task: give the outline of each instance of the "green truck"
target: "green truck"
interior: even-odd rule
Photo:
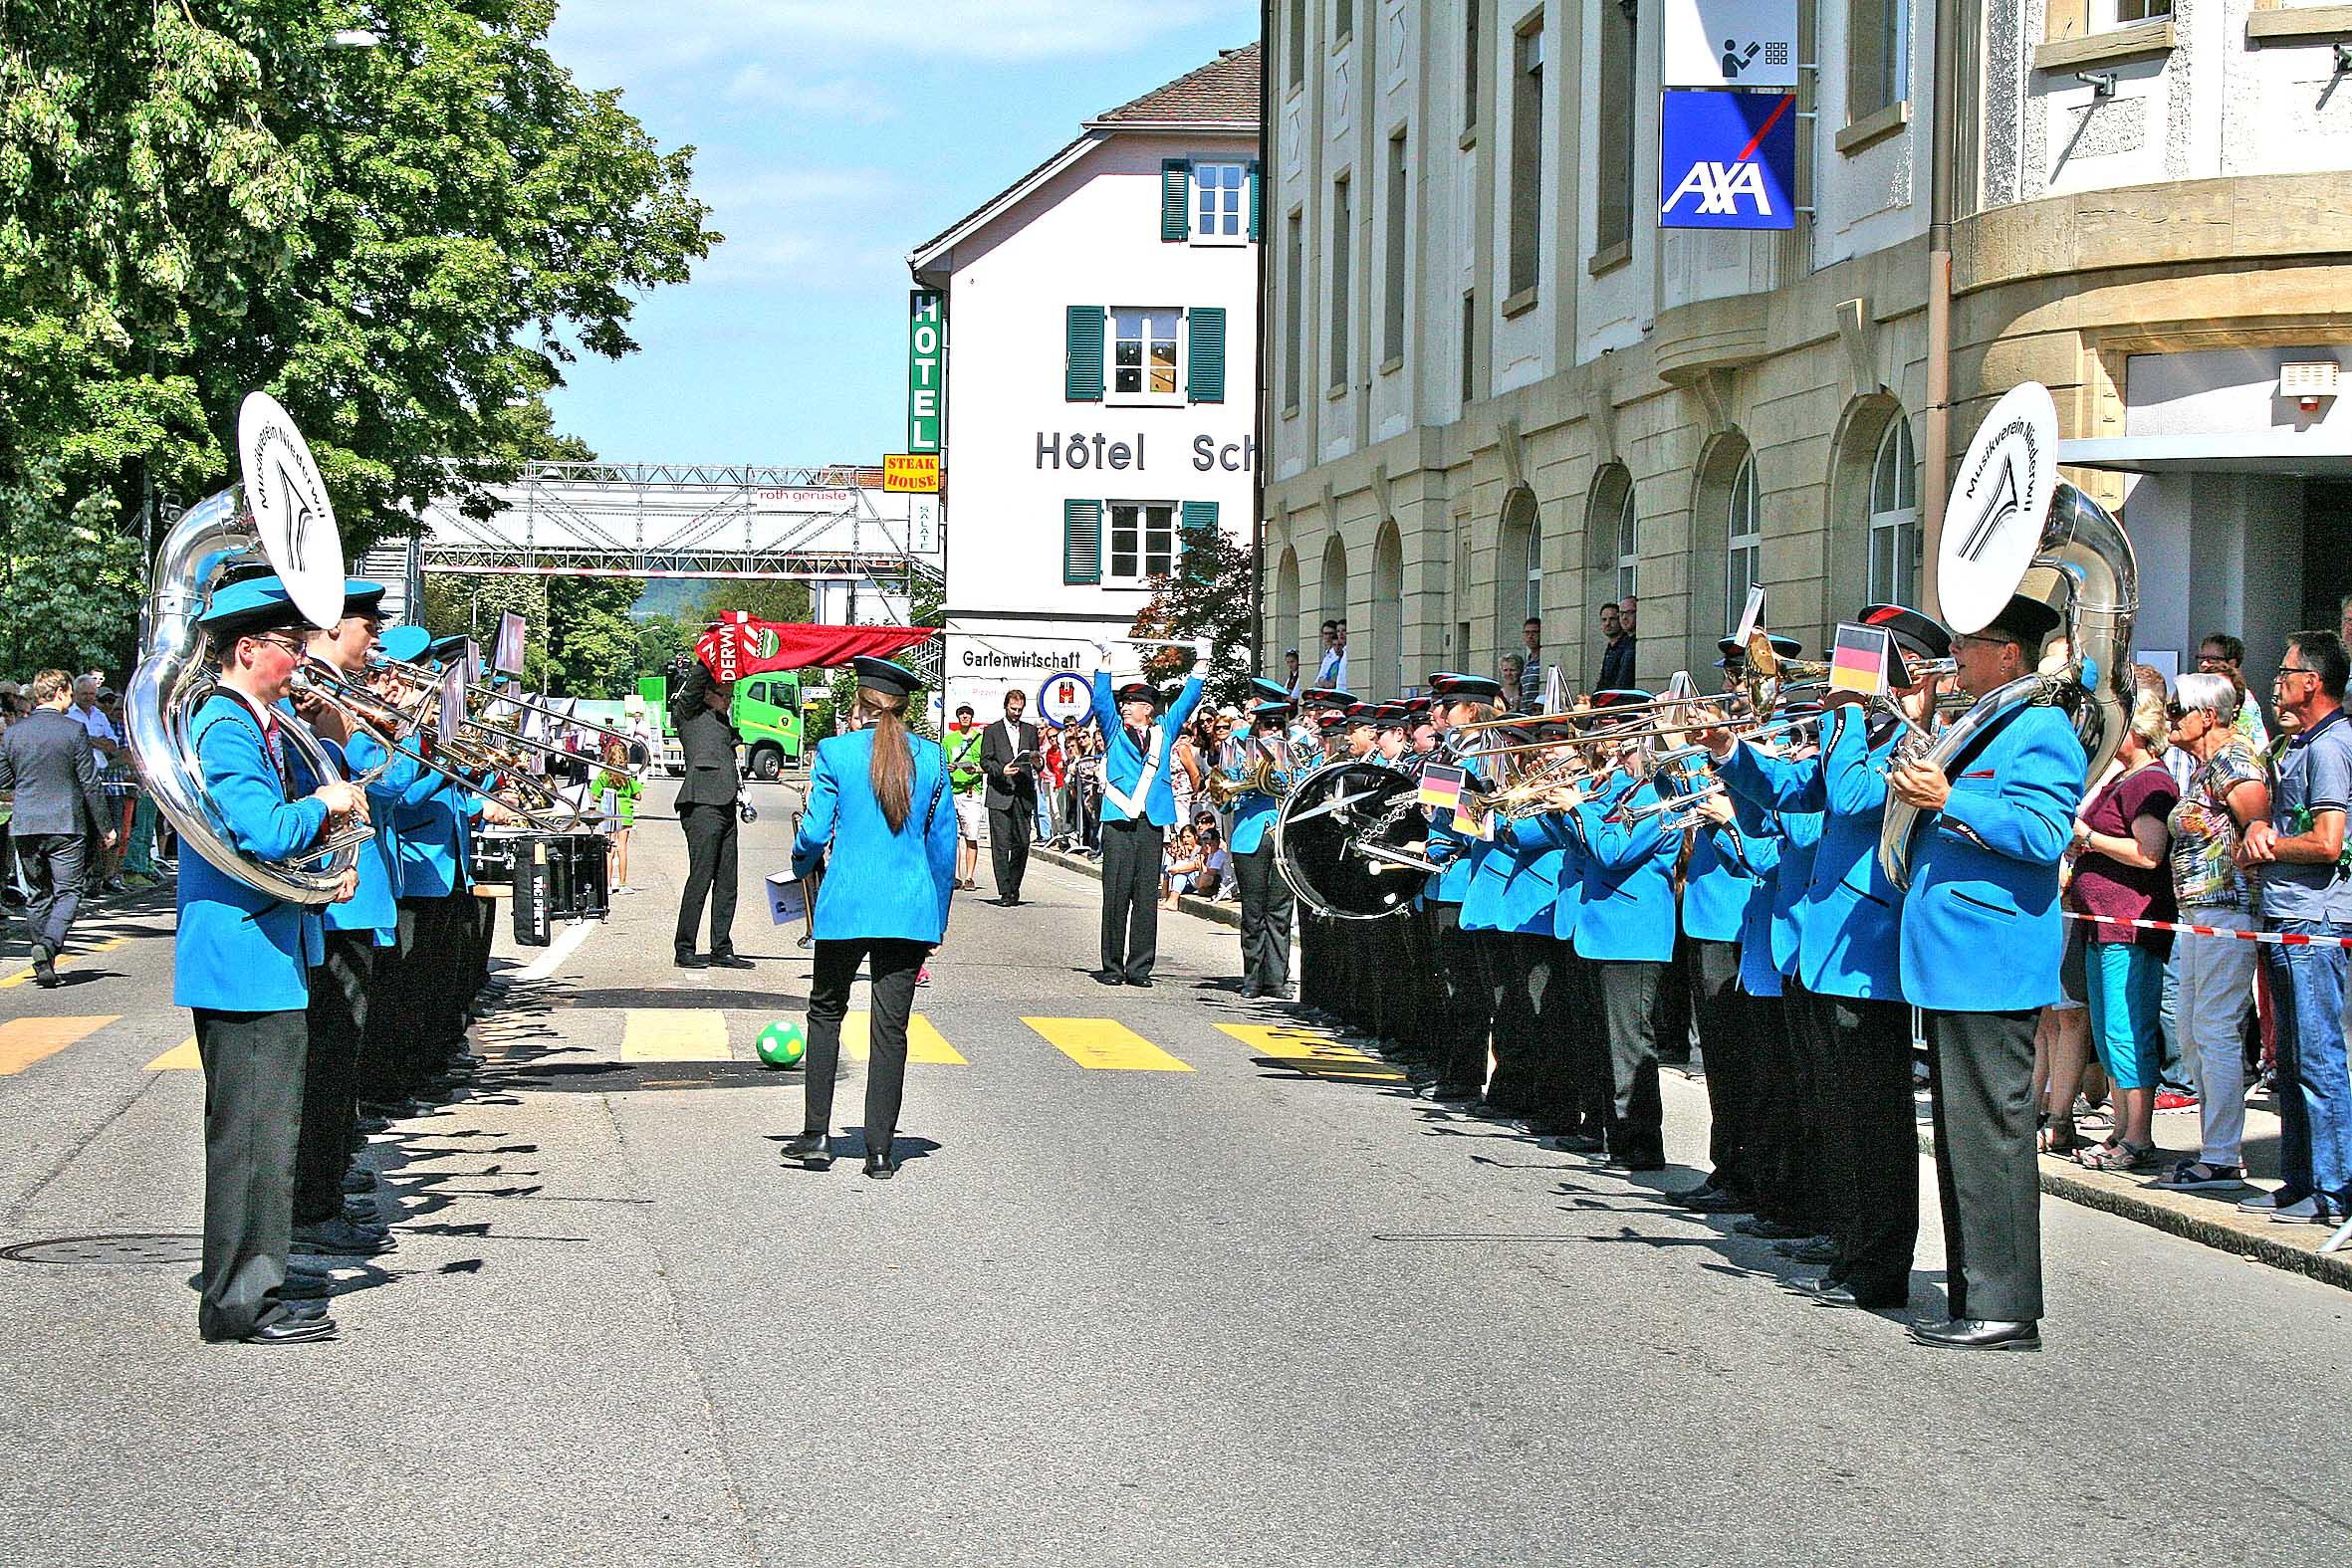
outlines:
[[[805,746],[802,684],[797,672],[779,671],[745,677],[735,684],[731,716],[745,749],[744,766],[751,777],[769,782],[802,765]],[[661,766],[673,777],[682,777],[684,768],[669,710],[669,681],[665,675],[641,676],[638,691],[649,709],[658,716],[662,734]]]

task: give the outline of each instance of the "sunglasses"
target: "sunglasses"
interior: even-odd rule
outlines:
[[[2186,708],[2178,702],[2170,702],[2166,705],[2165,712],[2169,723],[2176,727],[2184,723],[2191,714],[2205,714],[2207,710]]]

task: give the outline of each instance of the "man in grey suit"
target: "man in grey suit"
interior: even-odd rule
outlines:
[[[73,680],[65,671],[43,670],[31,685],[35,711],[0,734],[0,790],[15,790],[11,832],[31,896],[27,909],[36,983],[46,990],[61,984],[54,962],[63,949],[82,895],[86,835],[98,833],[108,849],[117,841],[89,732],[66,712],[73,700]]]
[[[736,760],[737,733],[731,721],[732,683],[719,682],[699,659],[691,663],[672,702],[671,715],[686,769],[675,799],[690,856],[674,937],[675,963],[680,968],[752,969],[752,962],[735,954],[730,933],[737,899],[739,775]],[[707,958],[696,953],[696,941],[706,897],[710,908],[710,951]]]
[[[981,762],[987,780],[985,803],[989,813],[992,863],[999,893],[996,903],[1006,907],[1019,906],[1037,808],[1036,771],[1041,744],[1037,726],[1024,720],[1027,693],[1016,687],[1004,693],[1004,719],[988,727],[982,741]]]

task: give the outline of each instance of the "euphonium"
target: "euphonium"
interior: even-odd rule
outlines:
[[[202,784],[202,772],[187,724],[215,684],[204,633],[197,623],[224,573],[233,566],[264,560],[284,579],[298,607],[316,622],[340,619],[346,582],[340,541],[310,454],[282,408],[264,395],[253,394],[240,415],[239,443],[245,480],[200,502],[174,525],[157,553],[142,620],[141,658],[124,692],[123,713],[132,763],[157,807],[187,843],[215,866],[271,896],[304,905],[332,903],[368,830],[362,824],[287,861],[265,861],[240,849]],[[307,725],[289,717],[279,726],[282,737],[321,784],[340,781],[341,773]]]

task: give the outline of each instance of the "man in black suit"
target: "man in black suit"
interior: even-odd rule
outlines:
[[[54,961],[63,950],[82,895],[86,835],[95,835],[110,850],[118,837],[100,781],[100,769],[87,729],[66,712],[73,699],[73,680],[62,670],[46,670],[33,680],[35,711],[0,734],[0,791],[15,790],[11,830],[31,896],[25,912],[30,928],[36,983],[46,990],[60,984]]]
[[[737,897],[739,777],[736,760],[737,733],[731,722],[732,683],[719,682],[699,660],[691,663],[672,702],[671,715],[686,769],[675,799],[689,851],[689,866],[674,935],[675,963],[679,968],[751,969],[754,964],[733,951],[731,932]],[[707,959],[696,953],[696,940],[706,896],[710,907],[710,952]]]
[[[991,853],[1000,906],[1019,906],[1021,884],[1026,871],[1037,808],[1036,771],[1041,743],[1037,726],[1024,720],[1027,693],[1015,687],[1004,694],[1004,719],[990,726],[983,737],[981,759],[986,779],[986,804],[990,821]]]

